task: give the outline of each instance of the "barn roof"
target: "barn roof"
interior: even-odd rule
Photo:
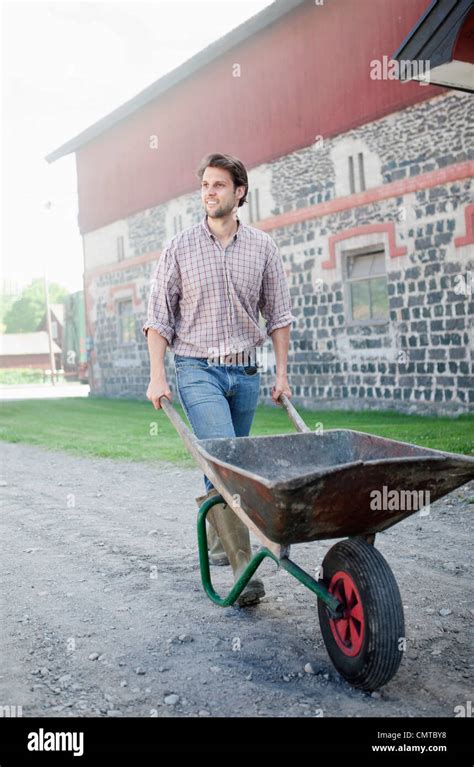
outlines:
[[[36,332],[22,333],[12,333],[0,334],[0,356],[25,355],[40,355],[49,354],[49,346],[48,335],[45,330]],[[53,353],[62,353],[59,347],[53,340]]]
[[[276,0],[272,4],[238,26],[222,37],[215,41],[170,72],[160,78],[129,100],[46,156],[46,160],[50,163],[77,150],[167,91],[175,86],[253,35],[269,26],[280,18],[308,0]]]

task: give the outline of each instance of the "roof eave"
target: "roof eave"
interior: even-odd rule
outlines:
[[[451,60],[457,36],[468,14],[474,6],[474,0],[432,0],[432,3],[410,31],[396,51],[390,58],[394,61],[421,65],[429,62],[430,70],[447,63]],[[419,78],[417,76],[405,77],[403,74],[397,78],[403,81]]]

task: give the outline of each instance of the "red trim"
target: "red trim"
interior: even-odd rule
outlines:
[[[117,285],[110,287],[108,293],[108,298],[107,311],[114,311],[114,299],[116,294],[128,290],[128,294],[119,296],[117,300],[125,300],[128,298],[132,297],[134,306],[139,306],[142,304],[142,300],[137,295],[137,285],[133,282],[129,282],[129,283]]]
[[[445,168],[414,176],[410,178],[385,184],[369,190],[279,215],[253,225],[265,231],[283,227],[353,208],[362,206],[388,198],[399,196],[429,188],[472,176],[474,175],[474,161],[467,161],[462,163],[453,164]]]
[[[465,217],[465,224],[466,234],[463,236],[455,238],[454,243],[456,247],[461,247],[468,244],[474,244],[474,204],[466,206],[464,213]]]
[[[393,222],[386,222],[361,226],[346,230],[335,235],[329,236],[329,259],[322,263],[322,268],[327,269],[331,269],[336,267],[336,260],[335,247],[336,243],[355,236],[365,236],[374,233],[388,233],[389,253],[391,258],[406,255],[407,251],[406,247],[396,245],[395,234],[395,226]]]
[[[97,267],[86,272],[86,276],[88,281],[100,275],[116,271],[124,270],[124,269],[159,259],[162,251],[154,251],[117,262]]]

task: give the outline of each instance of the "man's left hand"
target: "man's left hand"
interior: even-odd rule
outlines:
[[[282,406],[282,403],[278,401],[281,394],[286,395],[291,400],[292,393],[286,376],[277,376],[275,385],[272,390],[272,399],[277,405]]]

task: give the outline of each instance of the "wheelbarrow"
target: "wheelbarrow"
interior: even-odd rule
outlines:
[[[317,596],[319,624],[327,651],[339,674],[354,687],[372,691],[386,684],[395,674],[400,664],[405,644],[403,605],[395,578],[386,560],[374,545],[376,535],[416,512],[425,513],[428,505],[474,478],[474,458],[440,451],[347,429],[312,432],[303,421],[287,397],[281,394],[280,401],[299,433],[267,436],[206,439],[198,440],[186,426],[167,398],[161,396],[160,403],[192,455],[219,493],[203,502],[198,512],[197,531],[201,579],[206,594],[217,606],[233,605],[265,557],[271,558]],[[205,518],[214,504],[226,502],[262,544],[227,596],[218,596],[211,583]],[[290,545],[334,538],[345,538],[330,548],[314,578],[290,559]]]

